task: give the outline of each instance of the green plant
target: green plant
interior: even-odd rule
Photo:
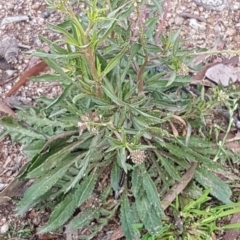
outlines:
[[[34,229],[31,229],[28,225],[27,223],[23,223],[22,222],[21,227],[16,224],[17,223],[12,223],[14,224],[11,224],[9,229],[7,233],[6,234],[8,238],[8,239],[16,237],[20,239],[23,239],[31,237],[34,231]]]
[[[170,205],[173,212],[173,223],[168,223],[172,221],[167,220],[164,228],[162,228],[160,232],[155,235],[152,235],[148,233],[144,234],[141,238],[141,240],[167,240],[171,239],[174,240],[178,239],[187,240],[191,240],[195,239],[200,240],[212,239],[213,235],[216,231],[220,231],[228,229],[240,229],[240,224],[238,223],[231,224],[221,223],[225,217],[235,213],[239,213],[240,209],[239,207],[239,203],[231,203],[223,205],[217,206],[212,206],[211,202],[209,205],[210,196],[208,197],[210,190],[208,189],[204,191],[202,196],[195,200],[181,196],[177,197],[175,204]],[[143,230],[145,226],[141,225],[135,225],[137,231]]]
[[[159,2],[154,0],[149,4],[143,1],[85,1],[80,14],[74,13],[69,1],[47,1],[53,7],[65,14],[66,21],[56,26],[50,25],[52,31],[59,33],[63,37],[54,42],[42,37],[41,38],[50,48],[51,54],[40,50],[32,54],[43,59],[56,73],[46,74],[34,78],[33,81],[58,81],[64,89],[62,93],[57,99],[49,99],[42,97],[36,100],[37,106],[33,108],[19,108],[17,118],[5,117],[0,120],[5,129],[2,135],[10,134],[13,141],[21,142],[24,146],[23,150],[30,160],[26,169],[19,174],[19,179],[34,178],[35,182],[26,192],[17,209],[20,215],[38,204],[52,202],[56,204],[47,224],[38,231],[41,233],[51,231],[66,224],[66,233],[88,226],[91,222],[96,221],[91,227],[91,232],[80,238],[92,239],[120,210],[121,224],[127,239],[134,239],[140,235],[134,229],[132,224],[141,222],[151,235],[158,233],[163,227],[162,221],[164,214],[160,200],[174,183],[181,180],[182,173],[188,169],[194,161],[199,163],[194,179],[204,187],[211,189],[211,194],[224,203],[230,203],[231,191],[227,183],[211,173],[212,169],[221,169],[221,165],[211,159],[219,160],[219,153],[224,147],[219,150],[213,142],[199,134],[199,130],[204,124],[204,119],[215,106],[218,101],[214,96],[210,101],[205,101],[204,97],[193,97],[181,90],[190,83],[191,78],[187,75],[189,70],[186,64],[190,61],[190,52],[182,49],[178,36],[179,32],[157,38],[158,20],[162,8]],[[80,209],[80,214],[72,218],[76,209]],[[207,134],[208,129],[204,128],[202,134]]]

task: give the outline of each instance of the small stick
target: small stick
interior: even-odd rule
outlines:
[[[203,18],[196,15],[191,14],[183,12],[184,13],[180,13],[179,16],[187,19],[190,18],[196,19],[197,20],[201,22],[206,22],[206,19]]]

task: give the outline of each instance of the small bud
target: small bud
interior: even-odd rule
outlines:
[[[145,160],[146,156],[145,157],[145,152],[141,150],[133,150],[130,155],[133,163],[138,164],[144,163],[142,162]]]
[[[187,76],[189,72],[189,69],[187,65],[183,63],[181,63],[180,67],[177,72],[178,75],[183,76]]]

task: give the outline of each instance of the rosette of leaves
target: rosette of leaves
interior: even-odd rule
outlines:
[[[150,2],[116,1],[101,2],[94,0],[85,2],[76,13],[72,10],[71,3],[64,1],[47,2],[65,14],[66,21],[58,25],[50,25],[52,31],[60,33],[61,37],[53,42],[43,37],[40,38],[50,47],[50,54],[40,50],[33,54],[40,57],[54,70],[54,74],[45,74],[31,79],[34,81],[59,82],[63,88],[62,94],[55,99],[38,98],[36,108],[19,108],[16,119],[6,117],[0,120],[5,129],[5,134],[10,134],[12,138],[24,144],[24,150],[29,159],[28,167],[18,177],[36,180],[27,191],[17,207],[18,213],[22,214],[41,203],[47,204],[54,202],[55,206],[47,224],[38,231],[41,233],[55,230],[66,224],[66,233],[88,227],[88,234],[81,234],[82,238],[91,239],[120,211],[121,223],[126,239],[136,239],[138,234],[133,227],[134,223],[142,222],[149,233],[154,234],[162,228],[162,218],[164,214],[160,200],[174,183],[181,180],[181,176],[190,166],[191,162],[199,162],[202,167],[197,170],[196,179],[204,188],[211,187],[211,194],[223,202],[227,203],[231,194],[229,187],[215,175],[210,174],[210,168],[216,169],[220,167],[210,159],[217,153],[210,142],[199,137],[191,137],[191,130],[189,126],[186,137],[175,137],[168,127],[173,115],[181,115],[190,127],[193,116],[207,112],[195,107],[203,104],[201,100],[192,101],[191,96],[183,98],[177,89],[189,83],[190,78],[186,76],[178,76],[173,66],[177,66],[179,61],[188,61],[187,51],[181,49],[178,40],[178,33],[163,41],[157,36],[158,20],[162,10],[160,3],[154,0]],[[98,204],[87,204],[94,195],[98,196]],[[201,124],[200,120],[192,126],[196,131]],[[133,19],[139,24],[133,26]]]

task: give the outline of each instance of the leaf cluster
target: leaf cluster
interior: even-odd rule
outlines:
[[[181,181],[181,177],[193,161],[199,165],[194,178],[203,188],[210,188],[210,193],[225,204],[230,202],[231,191],[228,185],[218,177],[210,173],[212,169],[221,169],[220,165],[210,160],[220,152],[212,142],[198,134],[191,136],[193,132],[197,133],[200,126],[204,125],[201,119],[195,124],[196,117],[200,111],[203,118],[214,105],[214,101],[203,106],[203,99],[195,99],[183,93],[182,88],[188,85],[191,77],[178,75],[177,71],[181,64],[189,60],[188,51],[182,50],[178,38],[179,32],[158,38],[156,33],[157,23],[161,8],[157,0],[148,4],[143,2],[136,5],[131,1],[107,1],[108,8],[101,2],[94,0],[85,2],[80,15],[75,13],[67,2],[59,1],[57,6],[66,16],[66,21],[56,26],[50,25],[51,30],[61,34],[61,38],[53,42],[43,37],[40,38],[50,47],[50,53],[39,50],[33,54],[40,57],[54,70],[54,74],[45,74],[31,79],[34,81],[59,82],[63,88],[62,94],[55,99],[38,98],[36,108],[19,109],[16,119],[6,117],[1,119],[1,123],[5,128],[4,134],[10,134],[13,141],[19,141],[25,145],[24,150],[29,159],[28,167],[18,178],[36,179],[34,183],[26,192],[17,209],[20,215],[41,203],[55,202],[55,206],[47,224],[40,229],[40,233],[52,231],[66,224],[66,233],[87,226],[94,221],[91,233],[83,238],[90,239],[96,235],[120,209],[121,224],[127,239],[135,239],[139,234],[134,229],[133,224],[141,222],[150,234],[156,234],[164,228],[162,221],[164,215],[160,200],[176,181]],[[130,41],[132,22],[128,19],[132,13],[140,9],[141,4],[146,5],[152,18],[144,23],[148,30],[144,33],[140,31],[139,40]],[[185,134],[177,137],[171,129],[176,122],[185,124]],[[89,200],[97,191],[101,203],[93,207],[86,206]],[[133,158],[135,151],[143,151],[145,156],[141,164],[134,163]],[[105,175],[109,178],[104,189],[99,188]],[[80,213],[72,219],[75,209],[80,209]]]

